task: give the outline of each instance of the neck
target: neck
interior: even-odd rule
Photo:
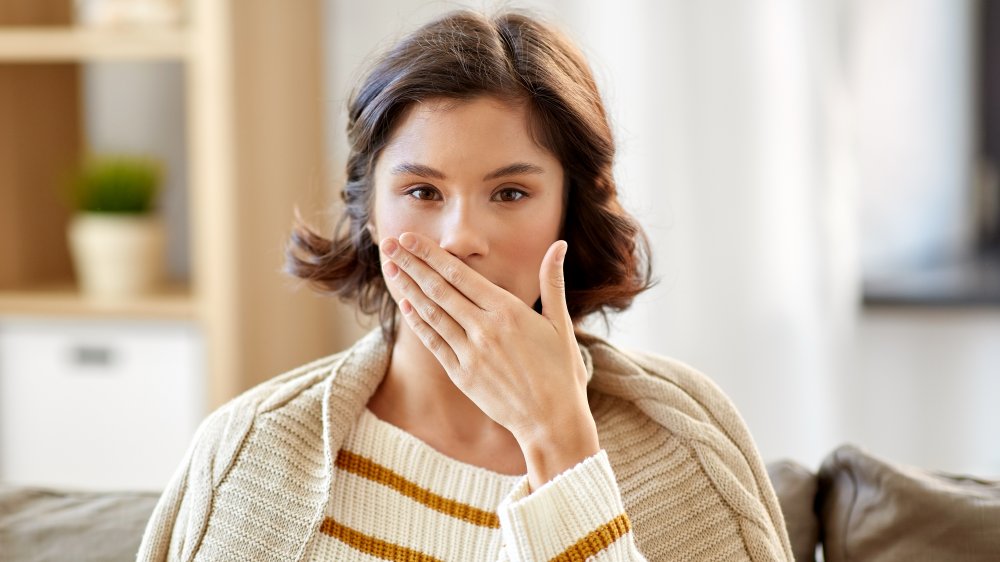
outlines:
[[[459,442],[474,443],[497,437],[498,432],[504,434],[508,431],[491,419],[453,383],[438,360],[423,344],[406,323],[402,322],[399,327],[392,351],[389,367],[385,377],[369,403],[369,408],[381,418],[407,428],[420,427],[437,432]]]

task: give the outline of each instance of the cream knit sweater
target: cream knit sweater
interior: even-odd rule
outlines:
[[[604,450],[528,495],[526,476],[506,476],[447,457],[412,435],[379,419],[366,408],[338,452],[332,492],[319,535],[313,539],[305,559],[317,561],[341,561],[361,558],[361,554],[383,554],[387,559],[478,561],[501,560],[504,543],[525,542],[536,558],[574,560],[595,556],[595,560],[641,559],[632,540],[617,540],[628,532],[627,521],[614,476]],[[535,526],[545,529],[544,534],[531,531]]]
[[[390,350],[375,330],[349,350],[305,365],[248,391],[208,417],[151,516],[137,560],[467,560],[567,560],[715,560],[792,561],[791,552],[780,509],[760,457],[738,413],[712,381],[680,363],[651,355],[628,354],[593,336],[578,336],[589,377],[588,396],[603,450],[528,495],[526,477],[505,477],[415,446],[409,459],[398,451],[410,434],[382,426],[365,407],[386,372]],[[460,482],[428,473],[421,458],[458,477]],[[405,507],[367,516],[362,511],[380,503]],[[484,524],[455,526],[455,512]],[[462,474],[480,477],[461,482]],[[353,511],[344,495],[353,495]]]

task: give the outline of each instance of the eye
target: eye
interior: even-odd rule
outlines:
[[[440,199],[438,192],[434,189],[428,186],[420,186],[407,191],[406,195],[422,201],[432,201]]]
[[[494,193],[492,198],[494,201],[507,202],[514,202],[528,196],[525,192],[519,189],[509,187],[507,188],[503,188]]]

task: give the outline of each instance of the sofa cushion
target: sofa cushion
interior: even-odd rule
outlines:
[[[65,561],[134,561],[144,529],[158,498],[156,493],[133,493],[123,492],[101,493],[53,491],[0,484],[0,550],[2,559],[32,562]]]
[[[871,562],[894,561],[995,561],[1000,559],[1000,482],[948,475],[892,464],[874,457],[858,448],[849,445],[840,447],[825,459],[820,469],[818,505],[824,534],[824,553],[826,562],[863,561]]]
[[[796,562],[814,562],[816,549],[819,539],[819,522],[813,507],[818,487],[817,475],[802,465],[789,460],[767,463],[767,470],[780,504]]]

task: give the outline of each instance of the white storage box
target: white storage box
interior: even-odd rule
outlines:
[[[0,317],[0,482],[84,489],[119,489],[162,490],[180,461],[205,411],[205,373],[201,339],[194,324],[184,322],[69,319]]]

